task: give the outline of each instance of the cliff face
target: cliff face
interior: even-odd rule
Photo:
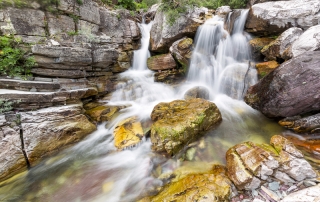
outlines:
[[[0,101],[17,101],[13,107],[15,111],[0,116],[0,160],[1,164],[0,173],[0,181],[24,170],[29,166],[34,166],[43,157],[70,144],[79,141],[97,128],[84,114],[83,103],[113,91],[116,80],[117,74],[126,70],[130,67],[133,50],[138,49],[140,41],[140,30],[137,24],[138,20],[130,15],[129,11],[123,10],[110,10],[91,0],[82,0],[83,4],[79,5],[76,0],[60,0],[60,5],[54,8],[55,12],[40,9],[40,5],[34,3],[28,8],[6,8],[0,11],[0,35],[13,35],[22,39],[21,47],[34,56],[37,66],[31,69],[32,76],[24,80],[18,77],[8,77],[0,74]]]
[[[34,4],[32,8],[7,8],[0,11],[0,32],[2,35],[9,34],[13,34],[17,37],[20,37],[35,59],[38,65],[31,70],[33,77],[29,78],[30,81],[20,81],[15,78],[9,81],[5,76],[1,78],[0,88],[36,92],[55,92],[64,91],[64,93],[53,96],[49,100],[43,101],[43,104],[34,105],[33,109],[40,108],[50,105],[49,103],[58,103],[65,102],[69,100],[76,100],[91,96],[100,95],[112,91],[116,73],[122,72],[129,68],[133,50],[138,48],[140,36],[140,31],[136,21],[127,10],[113,11],[98,5],[97,3],[91,0],[86,0],[80,5],[74,0],[61,0],[59,5],[55,8],[56,12],[40,10],[39,5]],[[22,98],[21,104],[35,104],[34,99],[27,95],[28,98]],[[17,97],[8,96],[0,92],[0,99],[16,99]],[[78,91],[85,92],[81,95],[73,98],[71,94],[79,94]],[[53,99],[58,96],[60,99]]]

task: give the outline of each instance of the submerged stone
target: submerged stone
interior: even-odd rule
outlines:
[[[197,86],[197,87],[192,88],[187,91],[184,96],[184,99],[187,100],[195,98],[200,98],[208,100],[209,98],[209,90],[205,87],[201,86]]]
[[[144,135],[141,123],[137,120],[137,117],[131,117],[119,122],[115,128],[113,133],[114,137],[114,142],[115,146],[119,149],[123,149],[130,146],[133,146],[139,143]]]
[[[166,152],[171,155],[176,154],[186,143],[190,143],[203,135],[207,131],[216,127],[222,120],[221,113],[214,103],[199,98],[195,98],[187,101],[183,100],[178,100],[168,103],[160,103],[154,107],[151,116],[153,123],[151,129],[151,140],[154,150],[160,152]]]

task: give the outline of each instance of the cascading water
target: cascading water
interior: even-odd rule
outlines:
[[[223,19],[217,16],[209,20],[199,28],[196,39],[196,46],[191,61],[187,82],[176,88],[160,83],[154,82],[153,72],[147,69],[146,60],[150,55],[148,48],[151,24],[140,24],[142,34],[141,49],[134,52],[133,66],[127,72],[120,74],[120,81],[108,104],[129,106],[122,110],[120,115],[105,126],[101,124],[97,131],[81,142],[51,158],[44,161],[37,166],[4,184],[0,184],[0,201],[64,201],[73,202],[94,201],[127,202],[132,201],[147,189],[161,185],[161,181],[153,178],[151,174],[155,164],[166,162],[161,171],[165,172],[174,170],[180,163],[179,158],[188,152],[194,154],[190,160],[195,161],[203,161],[224,163],[224,156],[227,149],[237,143],[248,140],[262,143],[268,141],[270,136],[280,132],[279,128],[264,118],[257,112],[248,106],[241,100],[243,92],[247,86],[256,82],[255,70],[250,67],[248,71],[249,51],[247,44],[248,38],[243,33],[243,28],[246,17],[248,11],[242,11],[240,17],[236,20],[231,35],[226,31]],[[189,89],[198,85],[207,87],[210,92],[210,99],[216,103],[222,114],[224,120],[216,130],[210,131],[200,140],[187,146],[176,158],[169,160],[156,158],[150,148],[151,144],[149,139],[143,139],[141,143],[133,148],[129,148],[123,151],[117,151],[114,146],[112,132],[119,121],[135,115],[140,120],[149,120],[152,109],[157,103],[183,98],[184,93]]]

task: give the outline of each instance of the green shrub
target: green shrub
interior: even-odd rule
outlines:
[[[22,101],[20,100],[15,100],[11,101],[3,99],[0,99],[0,114],[2,114],[9,111],[13,110],[13,105],[16,104],[20,103]]]
[[[25,78],[31,75],[31,68],[35,65],[35,61],[34,57],[26,55],[26,52],[18,47],[21,41],[17,38],[14,38],[14,36],[0,36],[0,75],[13,76],[21,76]]]

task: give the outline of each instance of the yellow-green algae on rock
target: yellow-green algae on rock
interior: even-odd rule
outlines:
[[[163,202],[167,201],[186,202],[192,201],[205,202],[221,202],[228,201],[231,193],[231,182],[226,175],[226,170],[224,166],[218,165],[214,165],[206,163],[200,163],[200,166],[194,166],[190,168],[186,167],[182,167],[178,169],[172,174],[176,176],[169,184],[164,186],[159,194],[153,197],[146,197],[138,202]]]
[[[151,116],[153,123],[151,127],[151,140],[154,150],[160,152],[166,152],[171,155],[177,153],[187,142],[189,143],[200,137],[207,131],[217,126],[222,120],[221,113],[215,104],[206,100],[198,98],[187,100],[176,100],[169,103],[160,103],[154,107]]]

